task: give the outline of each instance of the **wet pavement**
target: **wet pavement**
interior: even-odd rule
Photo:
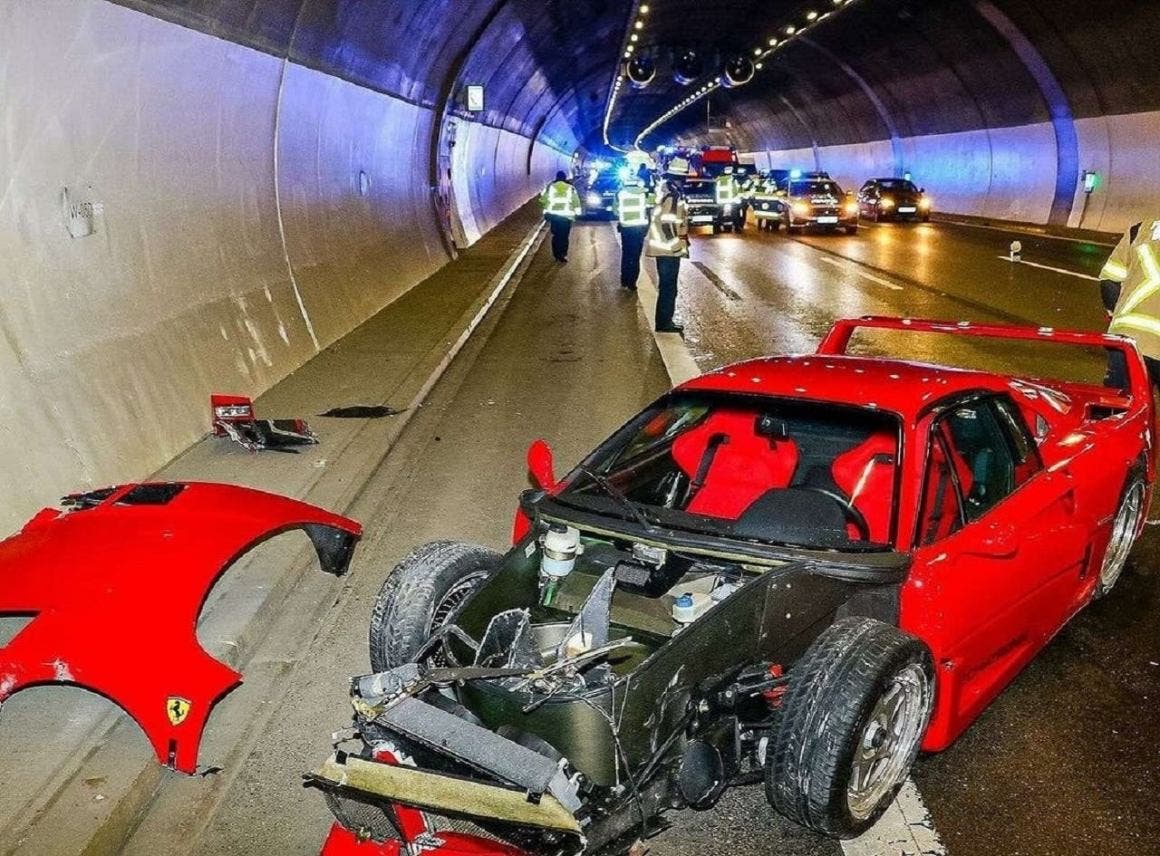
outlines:
[[[256,656],[277,677],[251,705],[266,719],[246,739],[242,758],[213,779],[182,782],[161,793],[118,849],[126,853],[315,854],[330,823],[322,797],[300,787],[300,776],[327,756],[330,733],[348,723],[347,677],[367,670],[366,629],[373,597],[389,569],[414,546],[439,537],[505,547],[517,494],[526,486],[524,451],[531,438],[545,437],[553,444],[561,473],[669,384],[645,317],[634,296],[617,288],[619,254],[613,225],[583,222],[574,229],[570,262],[562,267],[541,247],[518,286],[493,310],[360,492],[351,513],[367,528],[350,576],[338,588],[304,587]],[[1124,856],[1160,855],[1160,717],[1155,715],[1160,697],[1160,543],[1149,527],[1113,596],[1083,612],[949,751],[919,760],[914,776],[944,843],[953,856],[1067,856],[1093,853]],[[688,344],[702,370],[762,354],[811,350],[834,318],[872,313],[1100,328],[1102,313],[1095,281],[999,259],[1015,237],[1024,243],[1024,259],[1091,276],[1103,256],[1064,242],[954,225],[869,225],[858,236],[746,233],[694,238],[694,263],[683,266],[679,310],[688,326]],[[780,820],[766,804],[760,786],[731,791],[714,810],[672,814],[673,827],[649,843],[654,856],[706,854],[833,856],[843,849]],[[936,336],[914,342],[863,341],[870,352],[905,346],[918,358],[1085,373],[1098,370],[1092,361],[1034,358]],[[231,716],[247,715],[241,702]]]

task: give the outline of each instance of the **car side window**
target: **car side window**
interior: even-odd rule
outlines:
[[[945,437],[945,426],[940,426],[933,431],[922,495],[918,543],[922,547],[938,542],[959,530],[964,524],[963,508]]]
[[[1012,440],[1004,424],[995,398],[986,398],[954,407],[939,420],[944,429],[950,457],[958,478],[966,520],[973,521],[978,519],[1012,493],[1020,483],[1016,476],[1016,457]]]
[[[1043,469],[1043,466],[1036,443],[1018,407],[1006,396],[994,399],[994,403],[1002,425],[1011,445],[1014,458],[1015,487],[1018,488]]]

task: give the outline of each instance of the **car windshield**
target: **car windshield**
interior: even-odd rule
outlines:
[[[827,194],[836,196],[841,194],[835,182],[823,180],[810,180],[806,181],[793,182],[791,186],[791,195],[798,196]]]
[[[889,549],[893,540],[899,425],[895,417],[870,409],[755,396],[674,393],[625,426],[567,478],[555,501],[575,508],[645,524],[761,543],[819,549]]]
[[[917,193],[918,191],[915,185],[910,181],[899,179],[878,180],[879,187],[883,190],[895,192]]]

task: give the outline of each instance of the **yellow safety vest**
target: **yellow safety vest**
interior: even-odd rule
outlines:
[[[739,201],[736,183],[732,175],[722,175],[717,178],[715,184],[716,201],[719,205],[732,204],[737,204]]]
[[[1140,224],[1133,239],[1131,228],[1123,236],[1101,271],[1100,278],[1121,284],[1121,290],[1108,331],[1131,337],[1145,356],[1160,360],[1160,219]]]
[[[545,213],[551,216],[557,216],[569,219],[573,219],[582,213],[580,198],[578,193],[572,185],[562,181],[555,181],[548,185],[541,197],[541,202],[545,209]]]
[[[661,201],[653,208],[650,219],[646,253],[649,257],[688,257],[688,209],[686,200],[679,193],[667,192],[662,188],[657,191]]]
[[[628,186],[623,188],[618,192],[617,201],[618,218],[622,227],[631,228],[643,227],[648,225],[649,219],[647,210],[649,202],[647,190],[642,187]]]

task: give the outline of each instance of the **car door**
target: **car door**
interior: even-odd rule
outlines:
[[[950,406],[930,421],[922,503],[911,574],[903,597],[902,624],[930,644],[938,668],[942,697],[931,737],[948,742],[964,729],[1065,622],[1085,568],[1086,546],[1082,528],[1076,524],[1074,490],[1069,474],[1045,470],[1018,411],[1006,396],[985,395]]]

